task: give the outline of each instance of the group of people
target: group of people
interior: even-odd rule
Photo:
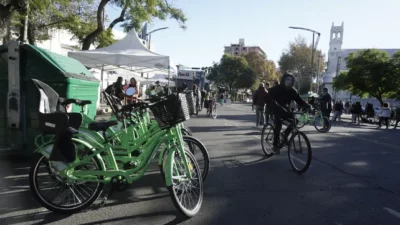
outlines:
[[[374,118],[377,117],[378,119],[378,128],[382,128],[382,122],[385,122],[386,128],[388,129],[390,124],[389,123],[390,119],[396,120],[394,129],[396,129],[398,124],[400,121],[400,108],[398,107],[394,110],[391,109],[389,103],[384,103],[380,110],[376,112],[372,103],[367,102],[364,111],[360,101],[355,101],[357,102],[348,101],[344,104],[342,100],[337,100],[333,107],[333,116],[332,121],[336,121],[337,118],[340,121],[342,113],[351,114],[352,116],[351,123],[356,123],[359,125],[364,122],[372,123]]]
[[[122,77],[118,77],[116,82],[115,82],[107,87],[105,91],[107,93],[118,98],[121,102],[125,100],[125,104],[128,104],[136,102],[138,98],[142,96],[142,91],[140,85],[140,84],[133,76],[130,80],[129,83],[125,81],[125,84],[123,84],[123,79]],[[146,90],[146,94],[150,96],[163,95],[165,91],[163,86],[162,88],[159,81],[157,81],[154,85],[150,86],[148,94]],[[131,96],[126,95],[125,93],[128,88],[135,88],[135,93]]]

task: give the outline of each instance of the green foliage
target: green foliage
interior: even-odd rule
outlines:
[[[98,1],[90,0],[77,0],[73,1],[65,0],[30,0],[29,3],[28,22],[29,20],[28,29],[28,39],[31,44],[33,44],[37,41],[42,41],[50,39],[49,30],[54,29],[64,29],[69,31],[79,40],[84,40],[82,39],[96,27],[96,13],[97,9],[95,6]],[[11,28],[15,35],[20,36],[23,29],[23,23],[26,12],[24,7],[14,11],[12,18],[12,24]]]
[[[125,16],[125,20],[122,26],[126,32],[132,29],[139,30],[144,22],[151,22],[155,19],[163,20],[167,20],[168,18],[176,20],[180,25],[182,29],[186,29],[186,24],[187,19],[185,15],[182,10],[176,7],[171,1],[165,0],[145,0],[147,1],[139,0],[131,0],[129,7],[129,13]]]
[[[289,43],[289,47],[283,52],[278,62],[280,70],[282,73],[289,71],[293,73],[296,77],[296,82],[298,82],[298,86],[300,94],[306,93],[309,91],[311,79],[311,65],[312,47],[306,43],[306,41],[303,37],[299,36],[294,41]],[[318,66],[318,55],[323,54],[319,51],[316,51],[314,57],[314,75],[319,68],[318,72],[319,71],[323,71],[325,66],[324,64],[325,60],[325,56],[320,60],[320,64]]]
[[[233,56],[229,54],[225,54],[221,59],[219,64],[215,63],[209,68],[209,74],[206,78],[217,84],[219,80],[219,85],[223,85],[227,87],[230,93],[233,94],[237,89],[244,88],[252,88],[259,80],[257,75],[249,65],[244,57],[237,56]]]
[[[371,96],[377,99],[383,105],[383,99],[393,97],[399,97],[400,73],[399,64],[400,66],[400,53],[398,52],[394,54],[392,58],[390,58],[387,52],[374,49],[368,49],[366,50],[361,50],[350,54],[345,60],[349,72],[341,72],[334,80],[333,87],[338,90],[343,90],[350,91],[353,95],[364,96]]]
[[[268,60],[262,55],[256,52],[252,52],[248,53],[243,56],[245,58],[249,65],[257,76],[261,78],[263,80],[271,80],[276,79],[276,68],[275,64],[272,60]]]
[[[246,68],[244,68],[239,78],[238,82],[236,86],[238,88],[243,88],[247,89],[248,88],[252,88],[257,82],[258,81],[259,83],[259,80],[256,74],[253,70],[252,68],[248,67]]]
[[[98,18],[97,12],[104,9],[107,4],[111,4],[121,9],[121,13],[120,18],[112,18],[112,26],[122,22],[125,29],[127,31],[133,28],[139,29],[144,22],[150,22],[155,19],[165,20],[169,18],[177,20],[180,24],[182,28],[186,28],[185,23],[187,20],[182,10],[177,7],[167,0],[77,0],[73,1],[65,0],[29,0],[29,18],[28,39],[32,44],[36,41],[40,41],[49,39],[48,30],[52,28],[65,29],[72,33],[81,43],[86,43],[86,47],[93,43],[99,47],[104,47],[116,42],[110,29],[104,28],[104,24],[107,20],[101,16]],[[13,24],[12,29],[14,33],[19,34],[23,31],[23,20],[25,6],[19,0],[0,0],[0,33],[6,26],[6,22],[9,17],[12,17]],[[103,26],[98,30],[99,23]]]

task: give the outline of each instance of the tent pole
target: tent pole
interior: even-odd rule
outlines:
[[[168,85],[167,83],[168,87],[168,96],[170,93],[170,58],[168,61]]]
[[[104,103],[104,101],[102,93],[104,91],[103,88],[104,90],[103,85],[103,78],[104,68],[104,64],[102,65],[101,74],[101,89],[100,87],[101,92],[100,95],[101,103]]]

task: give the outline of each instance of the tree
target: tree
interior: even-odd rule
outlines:
[[[211,66],[209,70],[209,74],[207,78],[215,83],[219,83],[221,85],[226,85],[231,95],[236,90],[240,88],[251,88],[258,79],[257,75],[249,66],[245,58],[240,56],[233,56],[229,54],[225,54],[221,59],[219,64],[215,63]]]
[[[251,88],[255,88],[252,86],[260,84],[259,83],[259,80],[256,73],[254,72],[252,68],[248,67],[245,67],[242,72],[239,78],[237,83],[236,88],[244,88],[246,89]]]
[[[246,59],[246,60],[248,64],[257,75],[261,77],[262,76],[266,75],[266,60],[264,56],[256,52],[250,52],[242,56]]]
[[[28,15],[28,28],[27,26],[28,34],[27,39],[30,44],[34,44],[38,41],[43,41],[51,38],[48,31],[53,28],[67,30],[74,34],[76,39],[82,40],[83,37],[79,38],[81,36],[85,36],[95,28],[93,25],[96,20],[95,14],[97,9],[92,6],[95,4],[94,0],[77,0],[73,1],[63,0],[30,0]],[[17,8],[16,8],[10,16],[9,20],[10,26],[6,29],[21,38],[24,28],[24,19],[26,14],[26,4]],[[3,40],[6,42],[10,40],[10,35]],[[101,40],[101,36],[97,41]]]
[[[361,50],[350,54],[345,60],[349,72],[341,72],[335,79],[334,77],[333,87],[338,90],[344,90],[349,91],[354,95],[362,97],[370,95],[375,98],[383,105],[383,99],[395,96],[399,89],[400,81],[400,73],[399,69],[400,61],[400,53],[396,53],[391,59],[387,52],[374,49],[368,49],[366,50]]]
[[[15,12],[24,8],[25,6],[24,2],[23,1],[15,0],[0,0],[0,33],[5,29],[7,24],[10,20],[14,12]]]
[[[266,65],[266,73],[267,75],[266,80],[276,80],[278,77],[278,72],[274,61],[272,60],[267,60],[265,61]]]
[[[264,80],[272,80],[276,78],[276,68],[275,64],[272,60],[268,60],[262,55],[256,52],[251,52],[242,56],[245,58],[249,65],[257,76]]]
[[[174,6],[167,0],[145,0],[147,1],[139,0],[101,0],[98,5],[96,17],[97,21],[96,28],[83,39],[82,44],[82,50],[88,50],[93,43],[95,42],[96,38],[100,36],[106,30],[105,23],[104,11],[107,4],[113,4],[117,6],[122,7],[120,16],[112,21],[108,29],[112,29],[115,25],[121,22],[124,22],[124,27],[127,32],[134,27],[136,30],[140,29],[140,25],[144,22],[150,22],[152,19],[157,18],[162,20],[166,20],[169,17],[176,20],[180,23],[182,28],[186,28],[185,27],[186,18],[182,10]]]
[[[312,46],[307,45],[305,37],[298,36],[294,42],[289,42],[289,48],[284,51],[281,56],[278,62],[281,71],[285,72],[289,71],[295,74],[299,91],[302,94],[308,92],[310,88],[311,78],[311,64]],[[316,51],[314,56],[322,55],[324,60],[321,60],[320,65],[317,65],[318,61],[318,57],[314,57],[314,75],[318,68],[321,72],[324,68],[325,57],[320,51]]]

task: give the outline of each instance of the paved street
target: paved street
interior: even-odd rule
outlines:
[[[201,225],[264,224],[353,225],[400,224],[400,130],[378,130],[375,125],[354,125],[346,122],[334,124],[330,132],[325,134],[317,133],[313,127],[307,126],[303,129],[310,139],[313,150],[313,162],[308,172],[300,176],[291,170],[285,149],[281,155],[266,159],[263,155],[260,144],[260,129],[255,128],[255,116],[248,104],[232,104],[219,108],[219,117],[215,120],[205,117],[204,110],[199,117],[189,120],[187,124],[198,138],[204,142],[208,149],[212,161],[208,180],[205,184],[205,192],[203,205],[199,214],[190,220],[182,220],[172,202],[157,170],[147,175],[126,192],[116,193],[106,207],[98,208],[98,201],[88,210],[71,216],[59,215],[46,211],[34,200],[29,191],[28,180],[28,166],[26,162],[0,160],[0,224],[144,224],[180,224]]]

